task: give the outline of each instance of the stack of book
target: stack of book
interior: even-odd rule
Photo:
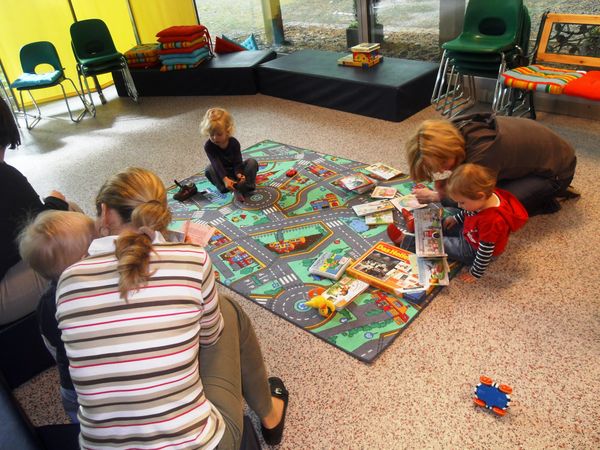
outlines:
[[[435,206],[428,207],[414,210],[416,260],[420,282],[427,286],[444,285],[449,285],[449,267],[447,261],[447,256],[444,250],[442,229],[443,213],[442,209]]]

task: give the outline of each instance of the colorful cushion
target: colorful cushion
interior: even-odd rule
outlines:
[[[600,71],[590,71],[578,79],[574,80],[567,84],[563,92],[566,95],[576,96],[598,101],[600,100]]]
[[[123,54],[128,59],[138,59],[143,58],[145,59],[150,58],[157,57],[159,48],[159,44],[155,43],[148,44],[140,44],[135,46]]]
[[[508,71],[502,74],[506,86],[518,89],[533,90],[555,94],[561,94],[565,86],[572,81],[582,77],[585,72],[566,69],[560,69],[538,65],[522,66]]]
[[[160,37],[156,40],[162,44],[182,42],[193,42],[204,37],[208,36],[208,33],[204,34],[200,33],[189,35],[177,35]]]
[[[258,50],[258,47],[254,34],[251,34],[248,38],[241,43],[241,47],[242,46],[248,50],[252,51],[254,50]]]
[[[217,36],[215,40],[214,52],[218,54],[230,53],[234,52],[245,51],[246,49],[238,44],[233,42],[233,43],[228,40],[221,38]]]
[[[197,34],[202,34],[207,32],[206,26],[201,25],[187,25],[183,26],[172,26],[168,28],[164,29],[160,31],[156,34],[157,37],[178,36],[187,36]]]

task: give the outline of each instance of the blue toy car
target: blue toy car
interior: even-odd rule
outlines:
[[[512,389],[509,385],[495,383],[491,378],[484,376],[480,376],[480,383],[475,387],[474,392],[475,395],[473,399],[476,405],[492,410],[496,414],[500,416],[504,416],[511,402],[510,394],[512,393]]]

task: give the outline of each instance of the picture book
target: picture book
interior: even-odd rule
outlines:
[[[432,258],[418,257],[417,260],[419,279],[422,284],[426,286],[445,286],[449,284],[449,266],[445,257],[436,257]]]
[[[365,221],[366,225],[380,225],[393,223],[394,219],[393,217],[393,213],[390,209],[386,211],[383,211],[368,215],[365,216]]]
[[[368,288],[370,284],[347,275],[344,275],[341,279],[332,285],[320,295],[333,302],[335,308],[339,311],[345,307]]]
[[[393,187],[381,186],[376,186],[372,192],[371,193],[371,197],[373,198],[384,199],[389,199],[394,198],[397,192],[397,189]]]
[[[445,256],[443,241],[442,225],[443,215],[443,209],[435,206],[428,206],[430,207],[415,210],[413,211],[415,227],[415,238],[416,254],[421,257],[430,257]]]
[[[428,205],[419,203],[419,202],[414,194],[407,194],[407,195],[396,197],[391,199],[390,201],[400,212],[403,209],[410,211],[417,209],[426,207]]]
[[[210,240],[216,229],[211,226],[193,222],[188,219],[184,224],[182,230],[184,237],[184,241],[199,245],[203,247],[207,246]]]
[[[365,170],[369,172],[369,174],[375,178],[383,180],[389,180],[402,174],[402,172],[394,168],[382,163],[378,163],[365,167]]]
[[[393,205],[391,204],[389,200],[379,200],[375,201],[362,204],[351,206],[357,216],[363,216],[393,209]]]
[[[338,180],[339,184],[346,189],[360,194],[364,193],[371,189],[377,185],[375,181],[364,174],[358,172],[353,174],[345,176]]]
[[[338,254],[327,251],[324,251],[313,263],[309,269],[309,273],[333,280],[338,280],[351,262],[351,258]]]
[[[347,270],[348,274],[368,283],[372,286],[396,295],[400,295],[404,293],[418,292],[427,289],[424,285],[419,282],[419,278],[411,263],[411,252],[380,241],[359,258],[356,262],[350,265]]]

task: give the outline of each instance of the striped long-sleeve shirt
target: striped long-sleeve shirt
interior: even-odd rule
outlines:
[[[158,234],[150,258],[150,281],[137,291],[130,292],[127,302],[118,293],[117,261],[114,252],[114,236],[96,240],[91,244],[89,257],[67,269],[60,279],[57,290],[57,318],[70,364],[69,369],[78,396],[81,427],[80,444],[83,449],[112,448],[166,449],[215,448],[222,437],[225,425],[220,413],[205,397],[199,374],[198,345],[212,345],[219,339],[223,324],[211,261],[205,249],[187,244],[167,244]]]
[[[471,267],[469,270],[471,274],[476,278],[482,277],[492,259],[495,247],[495,243],[491,242],[479,241],[478,244],[475,258]],[[464,224],[465,215],[470,216],[474,216],[477,212],[462,210],[454,216],[459,224]]]

